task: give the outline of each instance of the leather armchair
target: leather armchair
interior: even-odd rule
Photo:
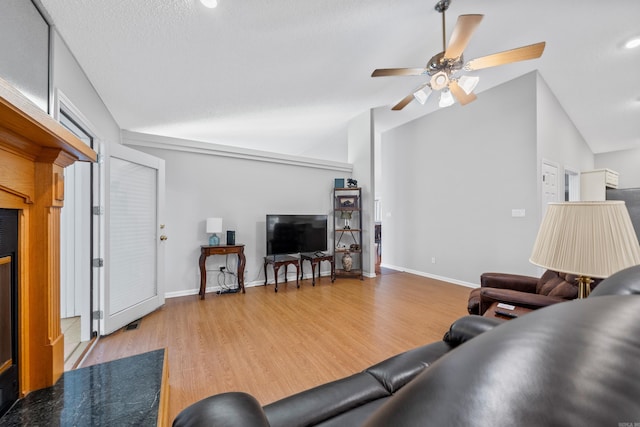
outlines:
[[[564,273],[559,273],[548,269],[540,278],[513,274],[488,272],[481,275],[481,287],[471,291],[468,303],[468,313],[482,315],[493,302],[503,302],[532,309],[536,309],[558,303],[577,298],[578,288],[575,280],[577,276]]]

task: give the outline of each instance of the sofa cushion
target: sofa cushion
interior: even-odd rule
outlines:
[[[394,393],[420,373],[425,368],[435,361],[450,350],[452,346],[442,341],[413,349],[392,357],[369,368],[365,372],[369,373],[381,383],[389,393]]]
[[[560,297],[566,299],[575,299],[578,295],[578,288],[576,280],[577,276],[564,273],[560,273],[549,270],[547,270],[540,279],[537,286],[536,293],[542,295]]]
[[[313,388],[285,398],[264,406],[264,411],[271,427],[300,427],[319,424],[319,423],[372,401],[385,397],[390,396],[390,392],[371,375],[365,371],[357,374]]]

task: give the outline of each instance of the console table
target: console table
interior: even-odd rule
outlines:
[[[201,245],[201,254],[199,260],[200,275],[201,277],[199,294],[201,299],[205,299],[206,285],[206,270],[205,266],[206,258],[211,255],[220,255],[237,254],[238,258],[237,272],[238,284],[243,293],[245,293],[244,280],[244,272],[246,261],[244,253],[244,245],[221,245],[217,246]]]
[[[298,281],[299,273],[300,259],[296,257],[288,255],[273,255],[264,257],[265,286],[267,285],[267,267],[269,264],[273,264],[275,287],[275,292],[279,291],[278,290],[278,272],[281,266],[285,266],[285,272],[284,277],[286,283],[287,281],[287,271],[288,265],[294,265],[296,268],[296,287],[299,288],[299,279]]]
[[[306,260],[310,262],[312,270],[312,285],[315,286],[315,270],[317,264],[318,266],[318,275],[320,280],[320,265],[322,261],[329,261],[331,268],[331,282],[333,283],[335,280],[335,262],[333,254],[327,254],[319,252],[310,252],[306,253],[300,253],[300,278],[303,279],[303,269],[304,261]]]

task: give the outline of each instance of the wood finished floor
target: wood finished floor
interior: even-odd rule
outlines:
[[[372,279],[338,279],[333,285],[325,276],[312,287],[310,280],[301,281],[301,288],[296,290],[295,283],[281,284],[276,295],[273,285],[248,288],[245,294],[207,295],[205,301],[193,296],[168,299],[162,308],[144,318],[137,330],[119,331],[100,339],[82,366],[87,366],[162,348],[168,348],[170,384],[170,421],[189,404],[210,395],[227,391],[245,391],[256,397],[263,405],[308,388],[350,375],[397,353],[428,343],[440,340],[452,321],[465,314],[469,288],[405,273],[387,272]]]

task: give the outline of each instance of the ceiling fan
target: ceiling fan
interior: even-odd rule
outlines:
[[[474,59],[464,64],[463,52],[483,17],[479,14],[459,15],[447,47],[446,43],[445,20],[445,12],[449,7],[451,0],[440,0],[435,6],[436,10],[442,14],[443,51],[432,57],[424,68],[399,68],[377,69],[372,73],[372,77],[390,76],[428,76],[429,80],[418,87],[393,107],[392,110],[400,110],[415,99],[424,105],[432,91],[442,91],[439,103],[440,107],[444,107],[454,104],[454,96],[462,106],[476,100],[476,95],[472,92],[479,80],[478,76],[456,75],[461,71],[472,71],[540,57],[545,49],[545,41],[505,51]]]

